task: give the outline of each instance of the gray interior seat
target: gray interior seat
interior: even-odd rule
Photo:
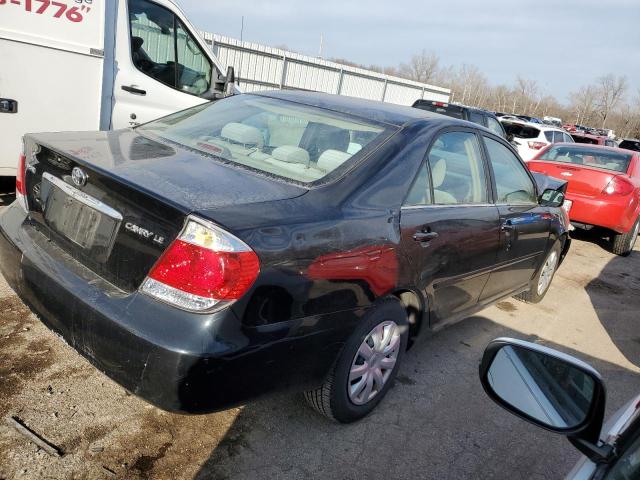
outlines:
[[[430,159],[432,178],[434,193],[434,202],[437,204],[454,204],[458,203],[457,199],[451,194],[438,188],[442,186],[445,179],[447,166],[445,160],[441,158],[437,159],[433,158]]]

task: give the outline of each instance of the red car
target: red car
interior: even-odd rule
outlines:
[[[616,147],[614,140],[604,136],[588,134],[583,132],[575,132],[570,134],[576,143],[610,146],[611,147]]]
[[[529,170],[568,181],[567,199],[566,204],[572,224],[577,228],[590,229],[595,226],[603,227],[611,232],[612,249],[615,254],[626,256],[631,252],[635,244],[640,227],[640,152],[595,145],[560,143],[549,145],[528,163]]]

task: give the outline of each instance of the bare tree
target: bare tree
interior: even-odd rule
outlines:
[[[620,101],[626,92],[627,86],[627,81],[625,76],[614,76],[613,74],[609,74],[598,79],[597,98],[597,106],[598,112],[602,120],[602,128],[605,128],[606,122],[610,114]]]
[[[438,70],[440,61],[438,55],[433,52],[428,52],[427,50],[423,50],[419,53],[412,56],[408,64],[401,64],[399,67],[399,72],[401,76],[418,82],[427,83],[432,82]]]

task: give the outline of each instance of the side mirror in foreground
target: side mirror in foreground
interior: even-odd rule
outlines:
[[[484,353],[480,368],[480,380],[485,391],[491,399],[512,413],[542,428],[565,435],[583,453],[595,461],[601,461],[611,456],[611,447],[597,445],[603,421],[606,395],[605,388],[599,373],[587,364],[575,358],[549,348],[527,342],[506,338],[500,338],[490,342]]]

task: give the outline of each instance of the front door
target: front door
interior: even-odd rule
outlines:
[[[419,287],[428,300],[433,323],[446,320],[475,306],[486,282],[497,255],[499,239],[499,227],[498,210],[490,201],[488,176],[482,156],[479,138],[473,130],[447,131],[439,135],[431,148],[417,176],[401,211],[401,231],[403,252],[411,269],[408,273],[412,278],[407,280]]]
[[[489,162],[493,172],[496,201],[500,216],[500,246],[497,262],[498,267],[492,274],[482,295],[482,299],[488,301],[527,285],[541,262],[545,253],[549,236],[550,215],[547,208],[539,206],[534,181],[521,160],[505,144],[487,136],[483,136]]]
[[[114,102],[111,128],[122,128],[137,125],[207,101],[200,96],[208,91],[211,83],[212,63],[202,47],[187,27],[173,11],[149,0],[128,0],[128,12],[120,12],[116,52],[117,66],[114,84]]]

